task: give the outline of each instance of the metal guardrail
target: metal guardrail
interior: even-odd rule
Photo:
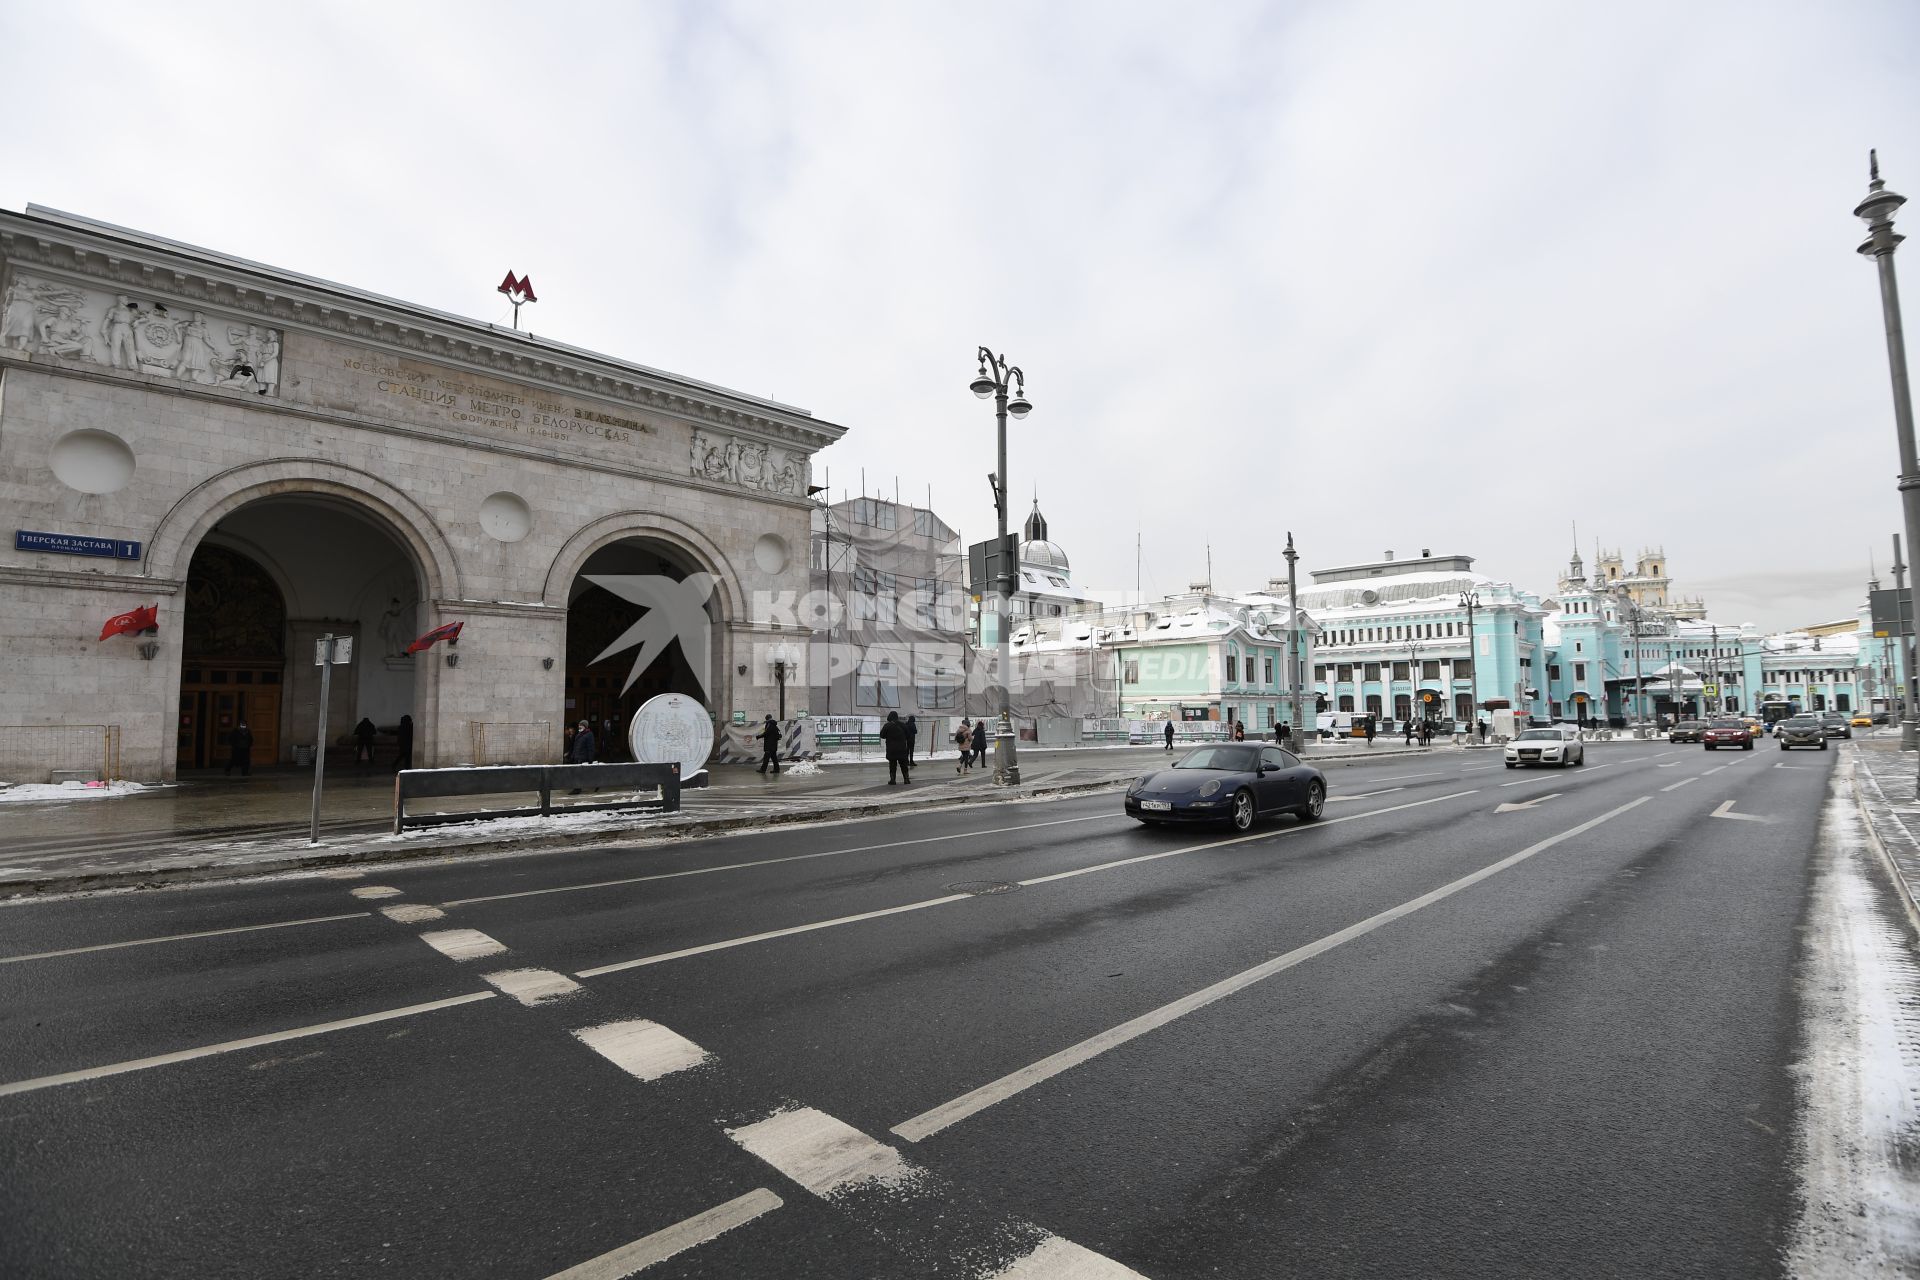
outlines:
[[[29,778],[45,782],[60,773],[87,773],[90,777],[109,782],[123,777],[121,766],[121,726],[114,725],[0,725],[0,777]]]
[[[553,790],[595,789],[654,790],[657,794],[643,798],[561,805],[559,813],[652,809],[668,813],[681,810],[679,764],[608,763],[598,764],[463,767],[401,771],[395,778],[393,834],[399,834],[407,827],[515,817],[546,816],[556,812],[552,802]],[[539,806],[412,816],[406,813],[407,802],[413,799],[537,792]]]

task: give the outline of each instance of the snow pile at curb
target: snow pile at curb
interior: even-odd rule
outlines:
[[[456,835],[466,839],[515,838],[544,834],[584,833],[645,828],[658,821],[653,815],[627,811],[598,811],[582,813],[559,813],[509,818],[488,818],[478,815],[471,821],[435,823],[412,828],[397,835],[389,834],[371,839],[372,844],[405,843]]]
[[[0,804],[61,802],[105,798],[135,794],[152,789],[142,784],[122,781],[110,782],[68,782],[53,784],[21,784],[0,786]]]
[[[783,768],[782,772],[790,776],[801,777],[816,775],[820,773],[821,769],[819,765],[810,761],[801,760],[792,762]]]

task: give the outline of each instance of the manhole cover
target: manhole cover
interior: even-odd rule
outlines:
[[[1016,884],[1005,882],[980,880],[958,882],[945,886],[949,891],[977,896],[983,896],[1007,893],[1019,888]]]

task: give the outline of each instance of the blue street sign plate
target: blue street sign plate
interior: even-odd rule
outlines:
[[[91,537],[80,535],[36,531],[16,530],[16,550],[134,560],[140,558],[142,544],[138,541]]]

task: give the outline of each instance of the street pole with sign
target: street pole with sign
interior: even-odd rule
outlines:
[[[1297,753],[1307,750],[1308,740],[1305,731],[1301,702],[1302,694],[1302,679],[1301,624],[1297,594],[1296,567],[1298,556],[1292,534],[1289,530],[1284,555],[1288,568],[1289,616],[1289,655],[1290,723],[1291,745]]]
[[[1009,555],[1008,523],[1010,492],[1007,437],[1007,418],[1024,419],[1033,407],[1024,394],[1024,373],[984,345],[977,349],[978,372],[969,387],[979,399],[993,398],[996,410],[998,469],[992,476],[997,510],[998,542],[1003,555],[997,584],[1000,612],[997,630],[997,656],[999,668],[999,703],[995,745],[994,783],[1003,786],[1017,786],[1020,782],[1015,731],[1011,716],[1012,647],[1012,601],[1019,573],[1018,550]]]
[[[328,634],[316,640],[315,663],[321,670],[309,839],[310,845],[318,845],[318,825],[322,801],[331,671],[333,665],[349,663],[352,654],[353,638]]]

